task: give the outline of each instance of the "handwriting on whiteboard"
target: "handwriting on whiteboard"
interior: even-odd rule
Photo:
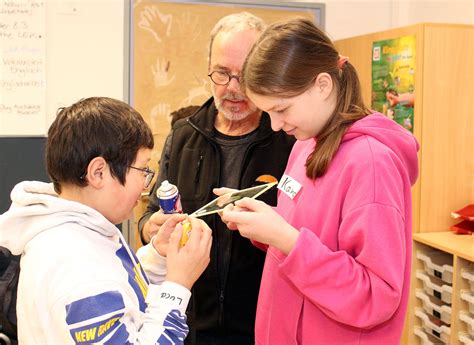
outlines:
[[[46,1],[24,0],[1,0],[0,5],[0,115],[0,135],[29,135],[44,134],[46,130],[46,44],[45,39],[46,17]]]

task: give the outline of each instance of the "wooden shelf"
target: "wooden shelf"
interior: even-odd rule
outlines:
[[[463,258],[474,263],[474,236],[470,235],[458,235],[451,232],[427,232],[423,233],[413,233],[413,240],[443,251]]]
[[[412,270],[411,299],[410,306],[408,310],[408,337],[404,343],[408,345],[424,343],[418,338],[418,332],[423,333],[419,329],[425,321],[415,312],[424,306],[419,297],[415,296],[415,292],[421,290],[425,291],[424,284],[414,273],[421,271],[428,277],[432,284],[430,288],[435,286],[442,287],[444,292],[447,286],[451,286],[451,295],[449,301],[437,295],[438,301],[437,305],[449,306],[451,309],[451,315],[450,320],[443,320],[450,329],[449,344],[462,344],[459,340],[459,334],[467,332],[467,325],[459,319],[460,312],[468,312],[469,306],[460,297],[462,291],[469,290],[473,291],[468,281],[462,277],[462,271],[467,270],[472,271],[474,267],[474,236],[468,235],[457,235],[451,232],[427,232],[413,234],[413,255]],[[444,278],[440,270],[434,272],[427,272],[425,265],[417,254],[421,253],[433,259],[442,255],[447,255],[444,260],[438,260],[438,262],[444,262],[452,267],[452,277],[448,280],[448,276]],[[435,319],[439,319],[440,315],[425,309],[424,313]],[[424,333],[432,335],[430,331]]]

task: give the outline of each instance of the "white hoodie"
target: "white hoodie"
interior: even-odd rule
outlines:
[[[25,181],[15,186],[11,193],[12,204],[9,210],[0,216],[0,246],[6,247],[15,255],[22,254],[17,305],[19,344],[83,344],[88,343],[123,344],[181,344],[188,332],[185,313],[190,296],[190,291],[178,284],[163,281],[166,270],[164,261],[150,245],[140,250],[141,264],[129,248],[118,229],[96,210],[79,203],[58,198],[52,185],[41,182]]]

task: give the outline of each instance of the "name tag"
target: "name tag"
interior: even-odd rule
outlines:
[[[280,190],[287,195],[292,199],[295,197],[302,187],[300,183],[295,180],[291,177],[287,175],[283,175],[277,187]]]

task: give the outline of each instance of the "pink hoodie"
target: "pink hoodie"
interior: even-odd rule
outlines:
[[[380,114],[374,114],[357,121],[348,131],[326,174],[314,181],[306,176],[305,163],[315,144],[314,140],[298,141],[292,150],[285,174],[303,186],[293,199],[279,190],[277,211],[301,233],[293,250],[286,256],[273,247],[268,248],[258,302],[256,322],[256,343],[276,345],[311,344],[399,344],[404,322],[409,293],[411,258],[412,207],[411,202],[411,186],[415,183],[418,173],[417,153],[419,146],[413,135],[391,120]]]

